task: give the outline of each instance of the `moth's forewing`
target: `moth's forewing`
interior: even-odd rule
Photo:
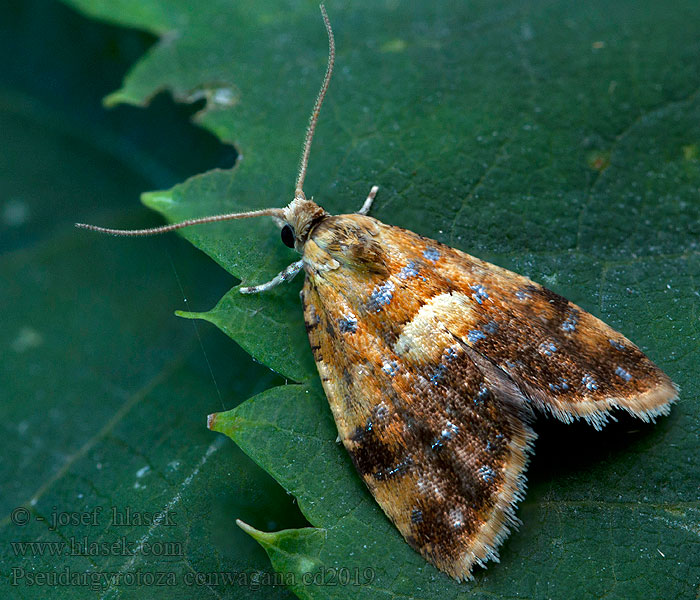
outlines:
[[[514,503],[522,497],[527,453],[535,436],[528,424],[531,406],[542,409],[567,422],[580,416],[600,428],[612,408],[622,408],[646,421],[666,412],[677,391],[668,377],[626,338],[570,302],[526,278],[415,234],[357,214],[325,218],[312,232],[304,248],[306,280],[302,296],[307,330],[318,368],[342,440],[369,489],[409,543],[434,564],[456,578],[470,578],[473,565],[497,556],[496,549],[515,523]]]

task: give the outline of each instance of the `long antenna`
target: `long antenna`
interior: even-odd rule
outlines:
[[[125,230],[105,228],[89,224],[80,223],[76,223],[75,227],[118,236],[143,236],[154,235],[168,232],[190,226],[199,224],[261,216],[271,216],[279,218],[284,218],[284,213],[283,209],[273,208],[256,211],[222,214],[192,219],[155,228],[135,230]]]
[[[321,4],[320,8],[328,36],[329,48],[328,62],[326,72],[310,118],[308,127],[306,133],[300,167],[296,182],[295,197],[304,199],[305,195],[302,189],[307,169],[311,143],[313,138],[321,107],[328,89],[333,70],[335,58],[335,43],[332,29],[328,15],[323,4]]]
[[[271,216],[278,219],[284,219],[284,210],[276,208],[255,211],[223,214],[191,219],[176,223],[154,228],[135,230],[124,230],[107,228],[83,223],[76,223],[75,227],[118,236],[146,236],[164,233],[199,224],[262,216]],[[335,59],[335,43],[332,28],[325,7],[321,3],[320,8],[328,36],[329,44],[329,53],[327,67],[323,82],[314,106],[306,133],[300,167],[296,183],[295,198],[304,199],[303,185],[306,173],[311,145],[322,104],[329,86]]]

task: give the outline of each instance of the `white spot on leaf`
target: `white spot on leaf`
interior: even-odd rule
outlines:
[[[12,350],[17,353],[22,353],[42,345],[44,341],[40,333],[30,327],[26,326],[20,329],[17,335],[11,344]]]

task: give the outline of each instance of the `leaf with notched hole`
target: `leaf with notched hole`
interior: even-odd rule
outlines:
[[[580,597],[687,597],[694,594],[699,570],[688,558],[695,552],[700,511],[694,479],[698,414],[696,319],[700,265],[694,228],[700,216],[697,194],[700,173],[684,150],[700,140],[698,5],[685,1],[671,10],[660,1],[584,4],[503,1],[470,3],[328,4],[336,35],[337,67],[312,150],[305,191],[332,213],[356,211],[373,183],[381,186],[373,215],[529,276],[598,316],[636,343],[680,385],[684,395],[670,417],[650,428],[623,419],[602,432],[540,420],[527,497],[517,514],[525,524],[502,546],[502,563],[477,572],[477,584],[457,585],[428,565],[401,540],[356,477],[349,458],[335,443],[335,429],[312,363],[297,297],[300,281],[276,289],[265,298],[241,298],[234,288],[217,307],[214,321],[257,357],[296,383],[266,391],[216,421],[243,449],[297,497],[301,509],[319,534],[287,530],[265,539],[276,569],[301,575],[322,568],[372,569],[373,579],[356,586],[300,585],[292,589],[302,597],[418,596],[422,598],[492,595],[564,596],[577,589]],[[196,88],[227,90],[237,100],[233,106],[212,103],[199,122],[236,146],[244,158],[233,172],[216,171],[191,179],[150,201],[170,220],[287,203],[291,198],[301,140],[325,62],[325,36],[316,7],[248,3],[215,3],[191,10],[188,3],[149,1],[148,13],[126,15],[102,3],[91,11],[169,34],[130,75],[114,99],[138,104],[162,86],[184,99]],[[192,229],[182,234],[247,284],[266,281],[295,258],[271,223],[262,220]]]

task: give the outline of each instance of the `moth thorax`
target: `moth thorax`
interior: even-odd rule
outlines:
[[[288,206],[284,208],[284,220],[292,227],[295,237],[297,250],[301,250],[307,239],[312,228],[327,215],[326,211],[312,201],[300,198],[295,198]]]

